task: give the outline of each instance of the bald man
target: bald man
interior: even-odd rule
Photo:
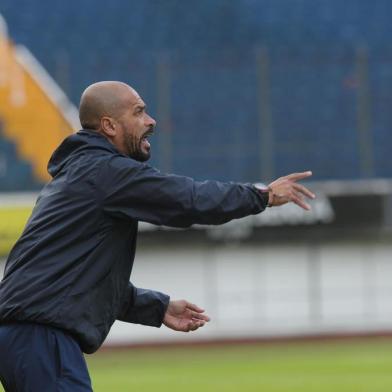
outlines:
[[[222,183],[214,181],[197,182],[187,177],[164,174],[144,163],[149,159],[151,148],[149,138],[154,132],[155,120],[147,114],[145,103],[133,88],[121,82],[101,82],[89,86],[82,95],[80,103],[80,119],[83,129],[65,139],[52,155],[47,169],[53,178],[43,189],[24,231],[9,255],[0,289],[0,379],[6,391],[91,391],[91,383],[82,352],[93,353],[101,346],[115,320],[158,327],[162,325],[177,331],[195,331],[210,320],[201,308],[185,300],[170,300],[168,295],[152,290],[137,288],[129,281],[134,260],[138,221],[175,227],[188,227],[193,224],[221,224],[231,220],[262,212],[265,208],[293,202],[305,209],[311,208],[304,199],[315,196],[297,181],[310,176],[310,172],[298,173],[277,179],[264,189],[260,189],[251,184]]]

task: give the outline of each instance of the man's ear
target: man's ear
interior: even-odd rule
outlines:
[[[107,136],[112,137],[116,136],[116,126],[112,118],[110,117],[102,117],[100,121],[101,123],[101,128],[102,130]]]

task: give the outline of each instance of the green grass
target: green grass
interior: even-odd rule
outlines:
[[[117,351],[101,351],[95,354],[86,356],[95,392],[121,392],[125,391],[152,392],[238,392],[392,392],[392,340],[384,339],[371,339],[371,340],[311,343],[269,344],[248,346],[204,347],[152,349],[133,349]]]
[[[294,392],[392,392],[392,340],[370,340],[368,341],[316,343],[294,343],[283,345],[230,346],[217,348],[145,349],[133,349],[125,351],[111,352],[102,351],[87,358],[95,392],[113,391],[168,392],[182,391],[193,392],[241,391]]]

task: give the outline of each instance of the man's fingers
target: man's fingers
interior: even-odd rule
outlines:
[[[311,206],[303,200],[302,199],[300,196],[294,193],[293,193],[291,197],[291,201],[293,202],[302,208],[308,211],[311,210]]]
[[[293,173],[286,176],[284,178],[294,181],[297,181],[311,176],[312,174],[312,172],[311,171],[307,171],[305,172],[297,173]]]
[[[189,325],[189,329],[190,331],[194,331],[201,327],[202,327],[206,324],[205,323],[204,321],[196,320],[192,320]]]
[[[201,327],[202,327],[205,325],[205,321],[199,320],[195,320],[193,319],[189,321],[186,326],[183,330],[185,332],[194,331]]]
[[[186,303],[188,309],[189,308],[191,310],[199,313],[203,313],[205,310],[201,308],[196,305],[189,302]]]
[[[207,322],[210,321],[210,317],[205,314],[200,313],[192,311],[191,310],[191,315],[193,319],[207,321]]]
[[[302,184],[294,183],[293,184],[293,188],[297,191],[301,193],[311,199],[314,199],[315,197],[315,195],[309,190],[304,186]]]

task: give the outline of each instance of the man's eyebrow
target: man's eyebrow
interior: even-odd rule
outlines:
[[[140,103],[136,103],[134,106],[135,110],[137,108],[146,109],[147,105],[146,107],[146,104]]]

